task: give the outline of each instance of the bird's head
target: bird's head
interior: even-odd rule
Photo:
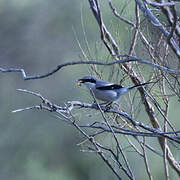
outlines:
[[[81,86],[82,83],[89,87],[91,86],[95,86],[96,84],[97,78],[92,76],[85,76],[82,78],[77,80],[77,85],[80,86]]]

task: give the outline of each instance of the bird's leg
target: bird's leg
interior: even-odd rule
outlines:
[[[109,110],[110,109],[113,102],[114,101],[107,101],[109,102],[104,102],[99,104],[100,106],[104,106],[106,110]],[[95,101],[92,103],[95,105],[97,105],[97,102]]]
[[[111,101],[109,102],[104,103],[106,111],[110,109],[112,106],[111,106],[113,102]]]

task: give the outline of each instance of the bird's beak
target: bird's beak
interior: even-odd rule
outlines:
[[[81,86],[82,80],[78,80],[77,83],[78,86]]]

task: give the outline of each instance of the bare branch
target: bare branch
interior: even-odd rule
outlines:
[[[109,151],[112,154],[119,166],[126,174],[130,179],[134,179],[133,173],[132,173],[127,164],[128,169],[131,174],[128,173],[125,167],[124,168],[119,160],[118,155],[119,154],[115,154],[112,150],[101,145],[92,137],[94,137],[98,134],[90,136],[81,128],[85,128],[83,127],[93,128],[101,130],[101,132],[105,132],[112,133],[116,141],[118,149],[119,149],[121,153],[124,157],[125,162],[128,163],[124,154],[123,153],[122,149],[120,146],[119,141],[116,136],[116,134],[123,134],[135,136],[139,136],[156,137],[160,138],[164,137],[172,141],[180,144],[180,141],[179,136],[172,135],[170,134],[175,134],[180,133],[180,131],[174,132],[164,132],[159,129],[153,128],[142,123],[137,121],[133,120],[131,116],[124,112],[117,110],[119,109],[108,108],[104,106],[100,106],[99,104],[89,104],[77,101],[71,101],[67,102],[67,105],[63,107],[57,105],[45,98],[39,93],[38,93],[23,89],[18,89],[19,92],[24,92],[31,95],[38,97],[42,101],[40,105],[36,105],[31,107],[27,107],[12,111],[15,112],[20,112],[24,110],[32,110],[30,109],[44,110],[48,111],[52,113],[52,112],[59,113],[57,114],[59,115],[55,117],[67,123],[72,125],[81,133],[93,144],[95,148],[95,152],[97,152],[110,169],[111,169],[118,178],[118,179],[122,179],[116,170],[107,159],[105,155],[101,149]],[[95,122],[91,125],[78,125],[75,121],[74,117],[73,117],[71,112],[75,107],[88,108],[95,109],[100,111],[105,121],[104,125],[99,125],[97,126]],[[140,132],[132,130],[129,130],[125,128],[120,128],[119,126],[111,125],[107,120],[104,115],[104,113],[114,113],[122,116],[126,118],[132,122],[134,126],[138,126],[145,130],[150,132]],[[167,149],[167,153],[171,153]],[[152,151],[155,152],[156,154],[156,151]]]
[[[144,123],[136,121],[129,115],[125,112],[123,112],[117,109],[112,108],[108,108],[108,110],[106,106],[104,106],[96,104],[91,104],[85,103],[78,101],[71,101],[67,102],[67,106],[62,107],[55,104],[50,101],[42,96],[41,94],[33,92],[28,90],[22,89],[18,91],[23,92],[39,97],[43,101],[39,104],[41,105],[37,105],[30,107],[23,108],[15,110],[11,111],[13,112],[20,112],[24,110],[37,109],[47,110],[51,112],[58,112],[61,116],[63,112],[66,116],[68,119],[67,115],[71,116],[71,111],[76,107],[87,108],[99,110],[102,114],[102,111],[106,113],[114,113],[119,115],[122,116],[130,121],[134,126],[138,126],[144,129],[145,130],[152,132],[152,133],[139,132],[125,129],[123,128],[119,128],[118,126],[110,125],[108,122],[108,129],[101,126],[97,126],[93,123],[92,125],[86,126],[80,125],[80,127],[89,127],[98,128],[107,132],[111,132],[129,135],[153,137],[164,137],[168,138],[168,139],[180,144],[180,140],[178,136],[172,136],[168,134],[175,134],[180,133],[180,131],[164,132],[159,129],[154,128],[144,124]]]
[[[169,6],[174,6],[175,4],[175,2],[167,2],[159,3],[153,2],[149,0],[145,0],[147,3],[155,7]]]
[[[138,4],[140,9],[144,14],[150,21],[153,25],[157,27],[164,35],[167,39],[169,38],[169,34],[170,34],[164,27],[158,19],[156,18],[148,7],[146,3],[145,2],[143,7],[142,3],[139,1],[141,0],[135,0],[137,4]],[[178,45],[175,41],[174,38],[171,38],[169,41],[169,45],[170,45],[172,49],[179,58],[180,58],[180,49]]]
[[[115,64],[119,64],[129,62],[138,62],[144,64],[146,64],[153,67],[163,71],[171,74],[175,74],[180,75],[180,71],[178,70],[174,70],[167,67],[156,64],[153,63],[147,60],[141,59],[134,56],[124,55],[113,55],[116,56],[125,56],[129,57],[121,60],[118,60],[110,62],[104,62],[93,60],[88,60],[90,61],[84,60],[68,62],[60,64],[55,68],[51,71],[47,73],[45,73],[41,75],[32,75],[30,76],[26,75],[25,70],[23,69],[14,68],[10,68],[4,69],[6,68],[0,68],[0,71],[5,73],[6,72],[21,72],[24,80],[28,80],[39,79],[45,78],[52,75],[63,68],[64,67],[75,65],[93,64],[98,65],[107,66],[111,66]]]

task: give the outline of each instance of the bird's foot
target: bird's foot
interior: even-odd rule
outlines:
[[[104,106],[105,110],[106,111],[110,110],[112,107],[112,103],[114,102],[107,102],[103,105],[106,105]]]

